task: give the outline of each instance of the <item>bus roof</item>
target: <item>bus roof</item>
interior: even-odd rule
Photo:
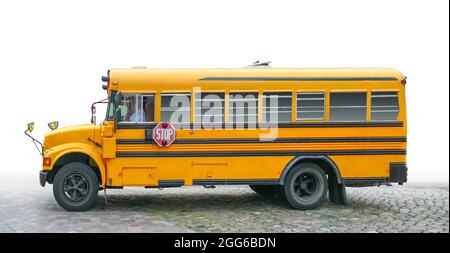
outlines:
[[[166,88],[185,87],[201,86],[211,84],[240,84],[259,83],[313,82],[328,81],[326,82],[377,81],[394,81],[397,83],[406,78],[399,71],[389,68],[241,68],[230,69],[226,68],[196,69],[169,69],[147,68],[133,68],[129,69],[111,69],[109,72],[111,87],[112,90],[129,90],[152,89],[158,89],[162,87]]]

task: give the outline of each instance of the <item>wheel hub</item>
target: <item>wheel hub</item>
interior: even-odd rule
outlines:
[[[63,189],[65,197],[71,201],[77,202],[83,200],[88,194],[88,190],[89,190],[87,181],[85,177],[83,175],[79,174],[72,174],[67,177],[66,178],[63,185]]]
[[[295,192],[296,193],[298,197],[308,197],[313,196],[316,190],[316,179],[314,176],[307,174],[301,175],[303,174],[299,175],[294,184]]]

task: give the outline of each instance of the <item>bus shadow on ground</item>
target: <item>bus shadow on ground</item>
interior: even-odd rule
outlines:
[[[257,210],[277,209],[282,210],[294,210],[285,199],[277,196],[271,197],[262,196],[255,193],[231,194],[219,193],[213,193],[191,194],[182,195],[174,193],[164,193],[143,195],[143,194],[121,194],[107,196],[108,203],[106,204],[104,195],[100,194],[96,204],[92,210],[108,210],[112,211],[117,210],[126,211],[124,210],[135,211],[159,211],[164,212],[191,211],[210,211]],[[350,196],[348,206],[339,205],[331,202],[327,199],[320,207],[314,210],[327,209],[333,210],[336,209],[342,210],[343,209],[364,208],[391,209],[384,203],[368,203],[359,199],[352,199]]]
[[[125,209],[136,210],[156,210],[161,211],[188,210],[192,211],[199,210],[223,210],[250,209],[275,208],[282,209],[292,209],[286,201],[278,197],[267,197],[259,195],[255,193],[230,195],[226,194],[204,193],[206,194],[181,195],[169,193],[153,195],[150,192],[148,195],[116,194],[113,196],[107,196],[107,204],[104,195],[99,195],[97,202],[93,209],[123,210]]]
[[[234,193],[212,192],[177,192],[173,191],[169,192],[153,190],[139,191],[114,190],[116,191],[107,193],[107,204],[102,190],[100,191],[95,205],[89,211],[97,212],[108,211],[162,212],[175,213],[179,211],[224,211],[247,210],[251,211],[266,210],[277,210],[298,211],[291,207],[285,199],[279,196],[269,197],[264,196],[251,192]],[[398,205],[394,203],[398,201],[394,196],[387,197],[382,201],[372,201],[371,198],[360,198],[357,192],[348,192],[348,205],[344,206],[331,203],[328,198],[320,207],[312,211],[322,210],[336,211],[349,210],[358,211],[364,209],[377,209],[397,213]],[[65,210],[57,205],[55,201],[51,199],[51,205],[46,201],[45,205],[47,210],[56,212]]]

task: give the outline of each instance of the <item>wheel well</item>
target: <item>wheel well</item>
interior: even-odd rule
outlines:
[[[63,166],[69,163],[74,162],[80,162],[86,164],[91,167],[97,176],[98,180],[100,184],[102,183],[101,174],[98,166],[96,162],[88,155],[83,153],[77,152],[73,152],[75,153],[69,153],[64,155],[58,159],[53,167],[53,171],[51,181],[52,182],[54,177]]]
[[[301,163],[309,162],[313,163],[317,165],[324,170],[329,179],[332,178],[337,181],[338,184],[342,183],[342,179],[339,170],[332,160],[330,158],[322,156],[313,156],[309,157],[297,157],[291,160],[288,164],[284,169],[280,178],[280,184],[284,185],[284,182],[289,171],[296,166]]]

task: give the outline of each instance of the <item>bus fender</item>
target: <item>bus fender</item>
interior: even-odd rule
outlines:
[[[59,159],[65,155],[72,153],[81,153],[86,155],[90,157],[97,165],[100,173],[102,186],[104,186],[106,181],[106,171],[103,162],[101,154],[97,151],[90,145],[82,143],[78,143],[75,146],[72,142],[71,144],[65,144],[52,148],[53,150],[49,152],[44,154],[45,157],[51,157],[53,162],[51,168],[43,168],[46,170],[53,170],[53,166],[56,164]]]
[[[329,157],[325,156],[297,156],[299,157],[294,157],[285,167],[280,177],[279,182],[280,185],[284,185],[285,180],[289,171],[293,168],[299,163],[304,160],[317,160],[326,162],[332,169],[336,175],[336,179],[338,184],[342,184],[344,182],[343,181],[338,168],[336,165]]]

